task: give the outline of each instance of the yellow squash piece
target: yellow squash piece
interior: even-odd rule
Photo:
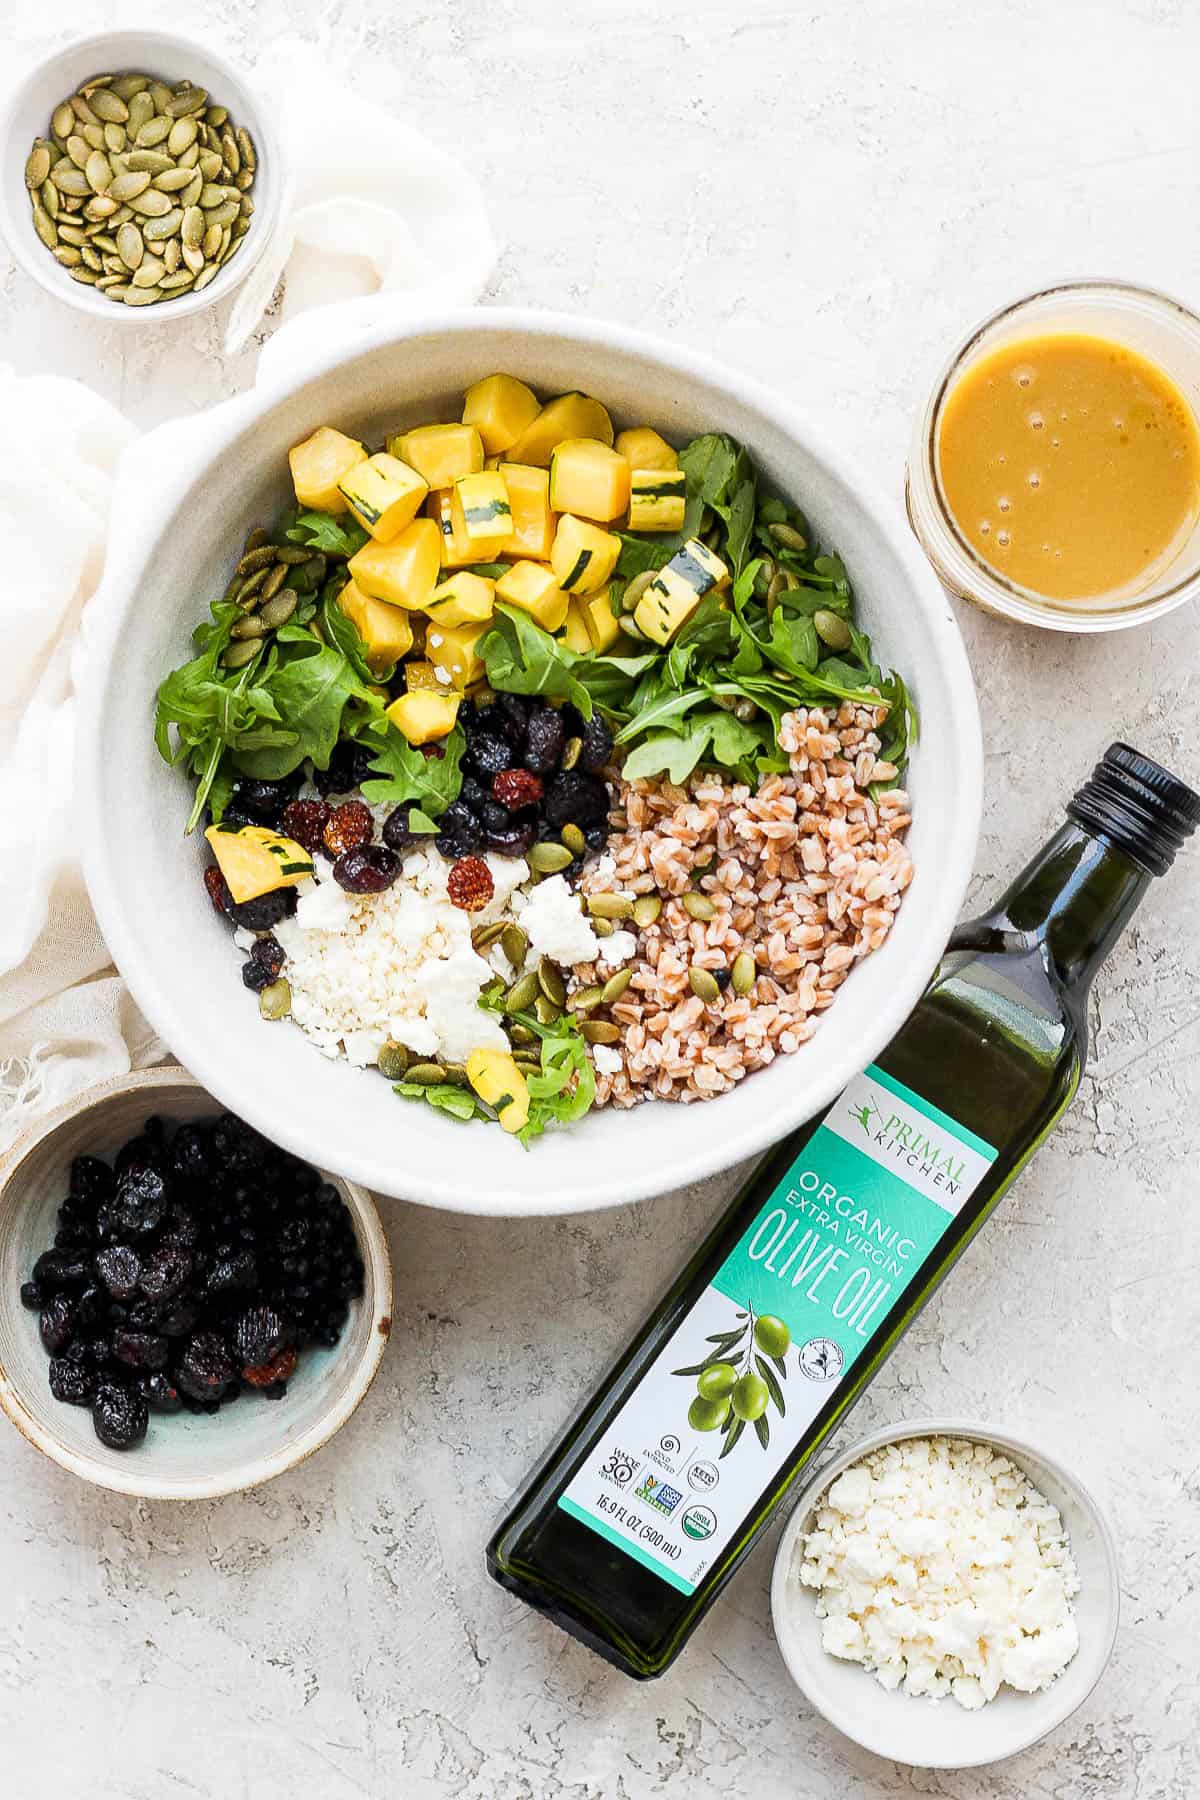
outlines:
[[[472,1051],[467,1060],[466,1069],[470,1085],[485,1103],[497,1109],[498,1120],[504,1129],[511,1133],[518,1132],[527,1122],[530,1104],[528,1090],[524,1076],[509,1053],[498,1049],[482,1048]]]
[[[213,824],[204,832],[235,903],[239,904],[280,888],[295,886],[314,873],[311,856],[298,843],[264,826],[228,827]]]
[[[646,637],[665,646],[696,608],[706,593],[724,588],[731,577],[723,560],[697,539],[690,539],[681,547],[645,590],[634,612],[635,622]]]
[[[459,478],[454,484],[451,502],[451,522],[454,539],[471,545],[477,561],[485,562],[494,560],[512,530],[512,516],[506,485],[500,472],[484,472]]]
[[[476,648],[477,642],[489,628],[490,622],[480,624],[467,624],[445,629],[431,623],[426,640],[426,656],[437,671],[442,671],[449,685],[461,692],[483,677],[486,667]]]
[[[592,642],[583,610],[583,601],[571,600],[568,604],[567,616],[564,625],[558,635],[566,647],[577,654],[586,655],[592,653]]]
[[[470,424],[433,424],[420,427],[389,440],[388,450],[418,472],[431,490],[448,489],[461,476],[482,471],[484,464],[484,452],[480,433]]]
[[[415,659],[407,662],[404,666],[406,687],[409,692],[424,690],[438,691],[440,687],[434,667],[427,659]]]
[[[550,504],[555,511],[572,513],[605,523],[624,516],[629,504],[631,471],[627,462],[612,449],[592,439],[576,438],[561,442],[553,452],[550,468]]]
[[[322,427],[289,451],[289,460],[296,500],[300,506],[337,514],[347,511],[347,504],[339,488],[340,481],[358,464],[368,459],[364,445],[333,428]]]
[[[567,617],[568,599],[555,580],[552,570],[530,561],[522,561],[515,564],[496,584],[496,598],[526,611],[545,631],[553,633],[563,625]]]
[[[461,695],[451,690],[416,689],[406,692],[387,707],[385,715],[414,747],[439,740],[449,734],[456,721]]]
[[[686,478],[683,472],[636,468],[632,471],[628,519],[628,526],[631,531],[654,532],[678,532],[684,524],[686,505]]]
[[[459,568],[485,560],[480,556],[478,548],[455,532],[453,516],[453,490],[443,490],[431,494],[428,503],[428,515],[436,522],[440,537],[442,567],[446,569]]]
[[[607,446],[613,444],[613,426],[607,410],[594,398],[579,392],[571,392],[551,400],[510,447],[512,461],[548,468],[554,450],[560,443],[573,438],[593,438]]]
[[[422,477],[405,463],[385,452],[381,452],[352,467],[339,483],[339,489],[355,518],[378,542],[388,542],[415,518],[428,492],[428,486]]]
[[[621,431],[617,436],[614,448],[629,461],[631,469],[673,470],[678,467],[677,453],[657,432],[647,426]]]
[[[551,567],[563,591],[581,595],[596,592],[610,581],[621,551],[621,540],[617,535],[570,514],[565,514],[559,521],[550,557]]]
[[[460,571],[439,584],[428,602],[427,610],[431,623],[439,629],[484,622],[491,618],[494,610],[495,581],[466,571]]]
[[[606,586],[603,590],[580,603],[586,628],[590,637],[590,648],[598,655],[604,654],[611,649],[621,633],[620,622],[614,614],[610,599],[611,588]]]
[[[499,471],[504,480],[511,510],[511,530],[500,550],[501,557],[546,561],[550,558],[555,532],[555,516],[549,501],[549,474],[547,469],[501,460]]]
[[[375,673],[386,673],[413,648],[413,633],[410,621],[404,610],[367,596],[351,579],[337,596],[337,604],[344,615],[352,621],[364,643],[368,664]]]
[[[496,373],[467,388],[462,422],[477,428],[488,457],[507,451],[536,418],[541,409],[536,395],[527,385],[511,375]]]
[[[351,558],[348,566],[350,575],[364,593],[375,599],[412,610],[420,610],[425,607],[436,585],[441,566],[441,535],[433,519],[421,518],[415,520],[388,544],[368,543]]]

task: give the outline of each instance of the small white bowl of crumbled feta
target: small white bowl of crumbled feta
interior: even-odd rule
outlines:
[[[929,1768],[969,1767],[1001,1760],[1041,1740],[1072,1714],[1090,1694],[1109,1662],[1119,1619],[1119,1574],[1112,1532],[1089,1490],[1045,1449],[997,1428],[955,1421],[921,1420],[869,1434],[825,1465],[803,1490],[779,1546],[772,1583],[773,1620],[780,1650],[793,1678],[814,1709],[850,1739],[888,1760]]]

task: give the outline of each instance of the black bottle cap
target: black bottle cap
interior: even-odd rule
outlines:
[[[1068,814],[1079,824],[1122,849],[1156,876],[1167,873],[1176,854],[1200,823],[1200,794],[1159,764],[1120,741],[1111,745],[1068,807]]]

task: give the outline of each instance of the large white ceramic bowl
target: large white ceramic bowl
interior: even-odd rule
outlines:
[[[803,1488],[778,1547],[771,1590],[773,1620],[779,1647],[790,1672],[811,1705],[845,1735],[881,1757],[922,1768],[962,1768],[997,1762],[1038,1742],[1074,1713],[1095,1687],[1110,1660],[1119,1618],[1120,1579],[1114,1540],[1103,1511],[1084,1483],[1045,1447],[983,1422],[939,1419],[920,1419],[870,1433],[827,1462]],[[986,1443],[1013,1460],[1059,1512],[1067,1530],[1081,1585],[1074,1604],[1080,1646],[1074,1658],[1046,1690],[1026,1695],[1005,1687],[985,1708],[968,1712],[950,1697],[936,1701],[888,1691],[862,1666],[830,1656],[821,1645],[815,1591],[801,1584],[802,1543],[832,1482],[869,1452],[891,1443],[935,1435]]]
[[[375,1189],[455,1210],[494,1214],[559,1213],[629,1202],[711,1173],[764,1148],[825,1106],[902,1025],[942,952],[969,879],[980,813],[981,747],[974,687],[950,605],[898,511],[794,409],[760,387],[687,352],[599,323],[528,312],[491,310],[447,316],[343,344],[332,316],[326,347],[294,370],[277,350],[257,391],[148,442],[130,458],[116,507],[103,595],[89,610],[92,659],[81,685],[80,775],[88,884],[105,937],[138,1002],[177,1055],[207,1086],[278,1142]],[[189,801],[185,777],[164,767],[150,737],[154,691],[166,672],[188,654],[191,630],[223,588],[246,533],[288,501],[287,448],[325,422],[370,439],[423,417],[457,417],[464,386],[496,369],[510,370],[546,394],[583,387],[604,399],[620,425],[648,421],[678,441],[715,427],[747,444],[766,480],[801,503],[822,542],[843,554],[880,659],[903,670],[921,713],[921,738],[912,762],[914,880],[886,946],[852,974],[812,1041],[714,1102],[682,1108],[660,1103],[598,1114],[525,1150],[498,1130],[458,1123],[396,1098],[381,1078],[320,1056],[296,1028],[264,1022],[238,980],[236,958],[199,878],[206,852],[201,836],[181,836]]]

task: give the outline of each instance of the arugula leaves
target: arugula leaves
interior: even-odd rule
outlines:
[[[361,791],[367,803],[393,806],[414,801],[431,825],[457,796],[461,786],[461,761],[466,745],[465,734],[457,724],[439,747],[442,756],[425,756],[420,749],[413,747],[396,727],[385,721],[386,729],[376,745],[373,731],[359,738],[373,754],[372,768],[376,773],[361,784]]]
[[[568,1124],[588,1113],[595,1100],[595,1077],[587,1046],[573,1017],[566,1013],[549,1025],[543,1025],[533,1015],[520,1014],[518,1019],[540,1038],[540,1071],[526,1076],[530,1099],[530,1108],[527,1122],[517,1135],[525,1148],[552,1124]]]
[[[302,510],[297,513],[293,522],[285,526],[284,534],[288,540],[337,557],[349,559],[369,541],[369,533],[350,515],[338,516],[316,510]]]
[[[491,1120],[493,1116],[471,1089],[449,1084],[428,1086],[416,1083],[401,1082],[393,1086],[393,1092],[402,1098],[425,1102],[433,1108],[465,1123],[475,1119]]]
[[[493,626],[476,646],[486,666],[489,685],[499,690],[572,702],[586,720],[592,716],[592,696],[575,671],[578,666],[594,660],[577,655],[538,626],[525,611],[501,603],[495,609]]]

